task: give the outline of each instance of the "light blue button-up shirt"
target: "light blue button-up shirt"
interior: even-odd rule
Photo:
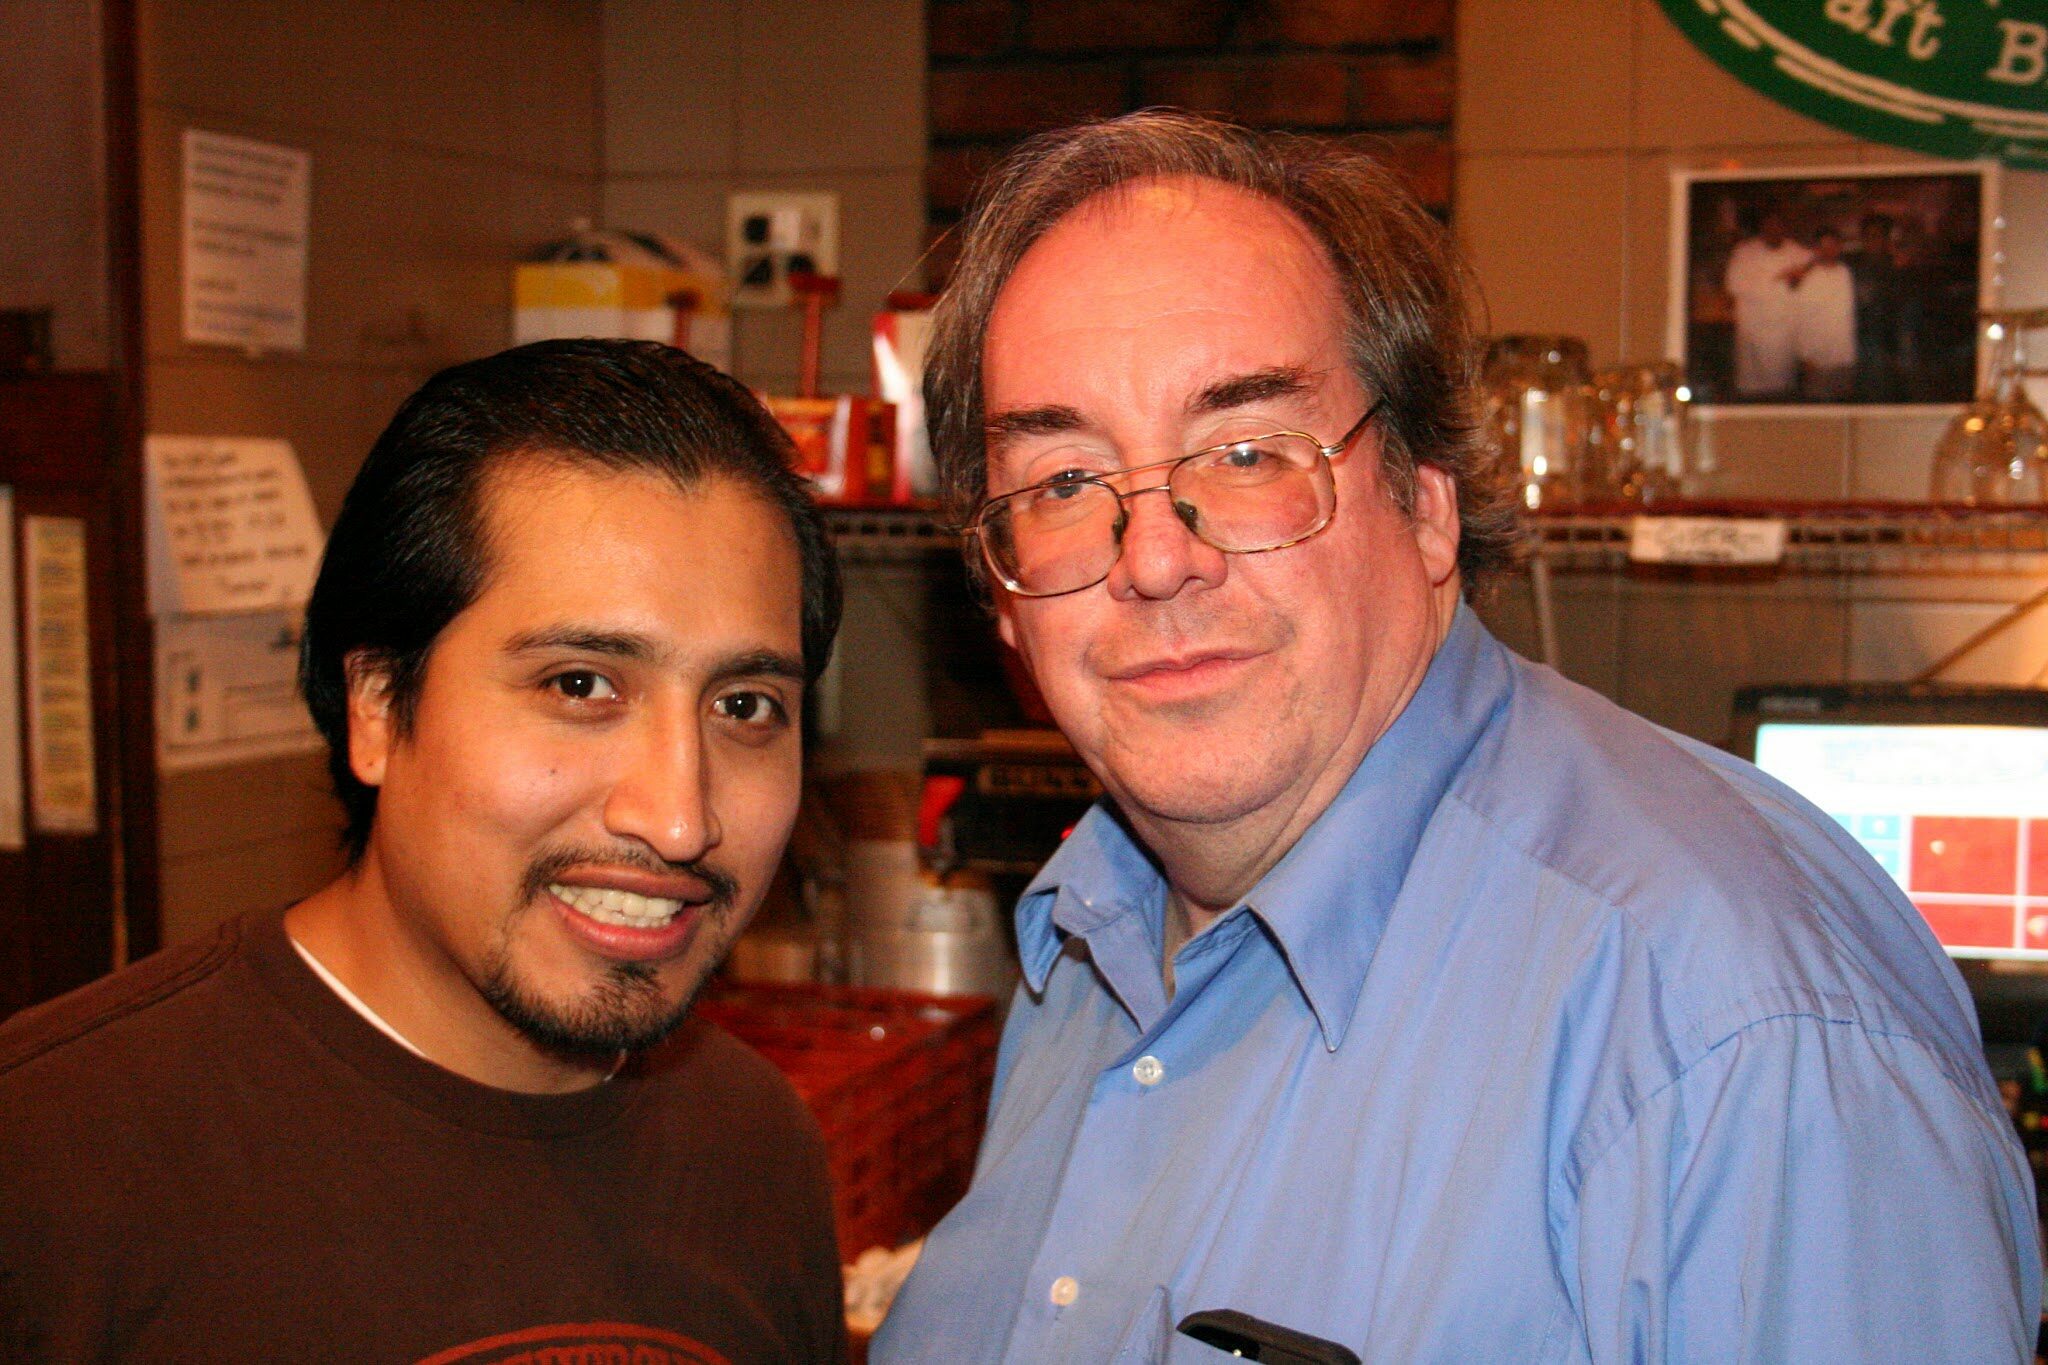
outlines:
[[[971,1191],[937,1229],[873,1347],[877,1362],[1190,1362],[1228,1357],[1173,1330],[1189,1312],[1227,1307],[1347,1345],[1368,1362],[2029,1361],[2042,1284],[2031,1179],[1984,1063],[1966,990],[1915,910],[1831,820],[1746,764],[1653,727],[1504,649],[1464,609],[1419,691],[1321,818],[1240,905],[1178,950],[1172,998],[1162,985],[1162,874],[1105,809],[1091,812],[1028,889],[1017,911],[1025,979],[1006,1027],[991,1118]]]

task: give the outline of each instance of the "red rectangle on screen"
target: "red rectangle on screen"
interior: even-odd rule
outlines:
[[[2048,819],[2030,819],[2027,824],[2029,854],[2027,861],[2027,886],[2025,894],[2040,897],[2048,897]]]
[[[1928,921],[1938,939],[1946,948],[2015,948],[2015,903],[1933,903],[1916,899],[1915,904]]]
[[[1915,892],[1938,892],[2017,896],[2018,892],[2018,818],[1915,816],[1912,822],[1912,851],[1908,890]]]

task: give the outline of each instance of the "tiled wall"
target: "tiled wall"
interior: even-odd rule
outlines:
[[[734,189],[830,190],[840,194],[842,300],[826,317],[823,381],[828,391],[866,392],[869,384],[869,320],[892,290],[920,287],[916,269],[922,234],[924,67],[923,5],[917,0],[606,0],[604,32],[604,220],[609,226],[675,232],[719,253],[723,250],[726,195]],[[735,366],[741,378],[764,389],[794,392],[800,335],[793,310],[741,312],[736,319]]]
[[[1421,197],[1441,210],[1449,205],[1452,0],[933,0],[929,6],[931,158],[926,190],[934,248],[928,272],[935,288],[950,265],[954,245],[948,235],[977,176],[1023,135],[1078,120],[1162,104],[1212,113],[1264,127],[1278,127],[1342,138],[1363,136],[1405,172]]]
[[[510,339],[508,263],[599,205],[602,9],[596,0],[442,0],[419,6],[380,0],[142,0],[139,32],[148,429],[155,433],[264,436],[289,438],[305,466],[321,518],[330,523],[359,461],[399,400],[436,368],[502,348]],[[254,360],[220,348],[189,346],[180,339],[179,187],[181,134],[189,126],[303,148],[313,157],[307,350]],[[165,776],[160,789],[165,941],[189,937],[229,914],[302,896],[334,872],[337,820],[319,756],[307,756]]]
[[[1651,0],[1459,0],[1454,223],[1485,289],[1492,332],[1561,331],[1586,338],[1595,364],[1661,356],[1665,350],[1671,171],[1678,169],[1904,164],[1926,159],[1839,133],[1751,92],[1699,54]],[[1978,565],[1950,575],[1904,579],[1786,578],[1764,586],[1701,586],[1596,576],[1559,579],[1560,630],[1566,671],[1659,720],[1711,740],[1725,732],[1729,694],[1739,682],[1906,678],[2040,585],[2037,564],[1988,574]],[[1923,416],[1740,417],[1703,424],[1702,441],[1718,468],[1703,492],[1727,497],[1917,499],[1925,496],[1928,460],[1948,413]],[[2003,176],[2005,300],[2048,304],[2048,174],[2008,172]],[[2048,664],[2048,611],[2042,611],[1954,673],[1957,679],[2028,683]],[[1491,613],[1511,640],[1533,645],[1524,584],[1506,583]]]

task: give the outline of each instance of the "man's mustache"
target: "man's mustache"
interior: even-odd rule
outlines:
[[[710,890],[709,904],[719,910],[731,905],[738,898],[739,884],[735,877],[704,858],[680,862],[666,861],[643,849],[628,846],[608,849],[566,848],[544,853],[531,864],[523,880],[521,904],[529,902],[549,884],[559,881],[570,868],[622,867],[659,875],[685,875],[699,880]]]

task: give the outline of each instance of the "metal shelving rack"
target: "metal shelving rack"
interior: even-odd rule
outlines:
[[[1674,503],[1647,510],[1614,509],[1532,515],[1527,522],[1529,552],[1561,571],[1615,571],[1628,567],[1633,519],[1644,514],[1778,519],[1787,523],[1786,552],[1776,571],[1791,573],[1949,573],[2048,574],[2048,508],[1996,509],[1913,504]]]
[[[1779,564],[1740,571],[1746,574],[1925,574],[2048,577],[2048,508],[1995,509],[1907,503],[1784,503],[1780,502],[1666,502],[1650,509],[1616,506],[1532,514],[1526,518],[1523,563],[1529,576],[1541,652],[1553,666],[1559,661],[1551,580],[1553,573],[1613,573],[1629,569],[1633,524],[1640,516],[1679,516],[1783,520],[1786,526],[1785,552]],[[842,558],[851,563],[911,560],[935,553],[957,553],[959,534],[928,507],[829,507],[826,517]],[[1922,677],[1930,678],[2048,601],[2048,587],[2016,603],[2005,614],[1928,668]],[[1712,567],[1688,566],[1682,572],[1716,572]]]
[[[2009,573],[2048,572],[2048,509],[1987,509],[1899,503],[1785,504],[1754,502],[1670,502],[1652,509],[1596,508],[1570,513],[1534,513],[1526,519],[1527,552],[1561,571],[1615,571],[1627,567],[1632,524],[1636,517],[1673,515],[1780,519],[1787,523],[1787,550],[1780,571],[1804,573],[1984,572]],[[843,506],[827,508],[827,520],[842,555],[855,560],[904,559],[938,551],[956,552],[959,535],[932,509],[924,507]]]

